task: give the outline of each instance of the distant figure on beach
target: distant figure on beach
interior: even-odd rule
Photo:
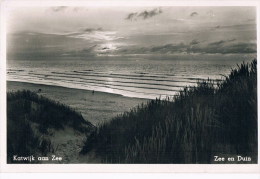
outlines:
[[[92,94],[93,96],[95,92],[95,91],[93,89]]]
[[[39,93],[43,90],[40,89],[38,89],[38,93]]]

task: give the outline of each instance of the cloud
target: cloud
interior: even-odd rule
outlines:
[[[226,41],[222,40],[219,41],[210,43],[209,45],[211,45],[215,46],[224,44]]]
[[[160,46],[144,47],[130,47],[126,49],[122,49],[118,51],[118,53],[125,54],[168,54],[180,52],[185,52],[188,47],[188,45],[183,44],[185,43],[180,43],[178,44],[168,44]]]
[[[245,53],[256,53],[256,45],[255,43],[245,42],[239,42],[233,43],[237,40],[236,39],[233,39],[229,40],[223,40],[215,42],[209,43],[204,43],[200,42],[197,40],[193,40],[189,43],[168,44],[159,46],[147,47],[140,47],[125,49],[118,51],[124,54],[164,54],[185,53],[198,53],[205,54],[203,53],[210,54],[224,54]]]
[[[82,57],[91,57],[99,55],[107,55],[116,54],[116,52],[118,49],[118,44],[114,43],[109,43],[107,44],[96,44],[92,46],[78,50],[70,51],[63,54],[63,56],[67,56]]]
[[[185,51],[185,50],[187,47],[188,46],[182,43],[178,43],[180,44],[169,44],[161,46],[159,46],[151,48],[151,50],[149,51],[154,52],[166,53],[175,52],[181,52]]]
[[[95,28],[85,27],[87,28],[81,28],[75,31],[67,32],[46,33],[43,34],[56,35],[64,36],[71,38],[75,38],[87,40],[91,42],[95,42],[110,41],[124,39],[126,38],[122,36],[118,36],[116,31],[113,31],[105,30],[101,27]]]
[[[236,42],[235,43],[236,39],[232,39],[228,40],[222,40],[214,42],[208,43],[210,44],[205,44],[202,46],[196,46],[192,48],[188,48],[187,51],[189,53],[200,53],[217,54],[215,53],[224,54],[245,53],[256,53],[256,45],[255,43],[247,42]]]
[[[129,13],[125,19],[127,20],[131,20],[131,21],[133,20],[142,19],[144,20],[160,14],[162,13],[162,12],[161,8],[155,8],[155,9],[148,11],[150,10],[145,10],[141,12],[138,13],[138,12]]]
[[[236,42],[236,39],[224,40],[209,43],[201,42],[195,39],[190,42],[186,43],[168,44],[158,46],[142,47],[134,46],[130,46],[124,47],[116,45],[116,46],[109,43],[107,44],[101,44],[93,46],[77,52],[70,53],[70,55],[81,56],[88,56],[100,54],[105,54],[103,55],[110,54],[124,55],[137,54],[161,54],[159,55],[167,54],[171,54],[186,53],[190,54],[194,53],[203,54],[234,54],[239,53],[243,54],[252,53],[256,53],[256,43],[250,42]]]
[[[228,40],[222,40],[210,43],[208,44],[211,45],[216,46],[225,44],[226,43],[235,41],[237,39],[232,39]]]
[[[136,13],[131,13],[127,15],[126,20],[131,20],[131,21],[139,14],[135,12]],[[136,20],[136,19],[135,18],[135,20]]]
[[[116,31],[109,31],[102,29],[104,28],[98,27],[100,28],[87,28],[81,29],[76,32],[74,32],[63,34],[69,37],[76,38],[80,38],[91,41],[96,41],[94,42],[101,41],[109,41],[121,39],[124,39],[124,37],[118,36]]]
[[[83,29],[84,32],[88,32],[91,33],[96,31],[100,31],[104,30],[100,27],[98,28],[94,29],[96,28],[89,28]]]
[[[223,50],[222,54],[223,53],[256,53],[256,44],[250,43],[238,43],[228,46],[224,49]]]
[[[146,19],[152,17],[161,13],[162,13],[162,10],[159,8],[155,8],[157,9],[154,9],[150,11],[146,11],[146,10],[140,13],[139,13],[138,17],[143,17],[141,18]]]
[[[190,17],[194,17],[200,15],[196,12],[192,12],[190,15]]]

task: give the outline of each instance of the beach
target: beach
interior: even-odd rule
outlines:
[[[121,95],[114,94],[101,92],[85,90],[69,88],[47,85],[29,83],[21,82],[7,81],[7,91],[28,90],[36,92],[40,95],[42,95],[48,98],[59,102],[67,105],[71,107],[77,111],[81,113],[85,120],[90,121],[94,126],[101,122],[106,121],[118,115],[130,110],[132,108],[137,106],[138,104],[145,103],[149,100],[147,99],[135,98],[125,97]],[[39,88],[41,90],[39,93]]]
[[[4,164],[115,164],[126,165],[126,169],[131,170],[130,164],[139,164],[138,172],[145,172],[144,164],[195,164],[258,164],[259,137],[258,94],[257,27],[257,4],[239,6],[230,4],[226,7],[212,5],[206,6],[188,5],[178,6],[174,3],[167,3],[167,7],[151,1],[151,3],[112,6],[107,4],[84,3],[77,7],[72,4],[34,4],[30,7],[22,5],[6,4],[3,21],[7,29],[2,32],[6,47],[2,51],[4,90],[5,97],[3,108],[4,119],[1,124],[3,133],[3,140],[6,151],[1,152],[5,158]],[[156,169],[151,172],[173,172],[172,168],[165,165],[162,169]],[[96,168],[81,165],[77,170],[90,171]],[[115,168],[122,169],[116,165],[111,169],[110,165],[99,172],[111,172]],[[206,172],[212,170],[206,166],[199,170]],[[246,171],[255,171],[255,169],[247,167]],[[37,160],[30,160],[34,155]],[[8,170],[12,168],[3,166]]]

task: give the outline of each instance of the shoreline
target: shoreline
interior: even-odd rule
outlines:
[[[66,86],[62,86],[49,84],[44,84],[31,82],[15,81],[9,80],[11,81],[7,80],[6,79],[6,84],[11,82],[12,84],[12,82],[17,83],[24,83],[38,85],[46,86],[50,86],[70,89],[79,90],[89,91],[92,92],[93,90],[77,88],[70,87]],[[154,100],[151,98],[145,98],[139,97],[125,96],[121,94],[112,93],[108,92],[100,91],[95,91],[95,93],[102,93],[114,95],[118,95],[123,97],[130,98],[140,99],[149,100]]]
[[[97,124],[108,120],[133,108],[142,103],[145,103],[151,99],[138,98],[128,97],[122,95],[110,93],[95,91],[93,94],[90,90],[70,88],[66,87],[43,84],[39,84],[24,82],[10,81],[6,81],[6,88],[7,92],[9,91],[28,90],[33,91],[40,95],[42,95],[48,98],[62,103],[71,107],[82,114],[83,118],[91,123],[96,126]],[[42,91],[38,92],[39,88]]]
[[[93,91],[92,89],[80,88],[75,88],[70,86],[66,86],[55,84],[47,84],[36,82],[30,82],[22,81],[10,80],[6,80],[6,82],[10,82],[25,83],[33,84],[38,85],[50,86],[54,86],[59,87],[72,89],[79,90]],[[125,95],[121,93],[115,93],[106,91],[96,90],[95,91],[95,92],[106,93],[111,94],[118,95],[129,98],[135,98],[142,99],[151,100],[155,99],[155,97],[157,98],[157,96],[148,98],[150,97],[143,97],[131,95]],[[131,91],[130,91],[126,90],[131,93],[133,92]]]

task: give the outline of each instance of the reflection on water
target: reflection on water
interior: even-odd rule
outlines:
[[[162,56],[106,57],[97,57],[93,59],[64,59],[38,60],[24,60],[16,61],[8,60],[7,76],[7,80],[62,86],[72,88],[92,90],[118,94],[131,97],[146,98],[153,99],[157,97],[163,98],[167,96],[171,96],[181,89],[185,86],[194,86],[200,80],[209,78],[219,80],[229,73],[232,68],[244,61],[249,62],[253,59],[252,55],[248,56],[238,55],[180,55],[178,56]]]

